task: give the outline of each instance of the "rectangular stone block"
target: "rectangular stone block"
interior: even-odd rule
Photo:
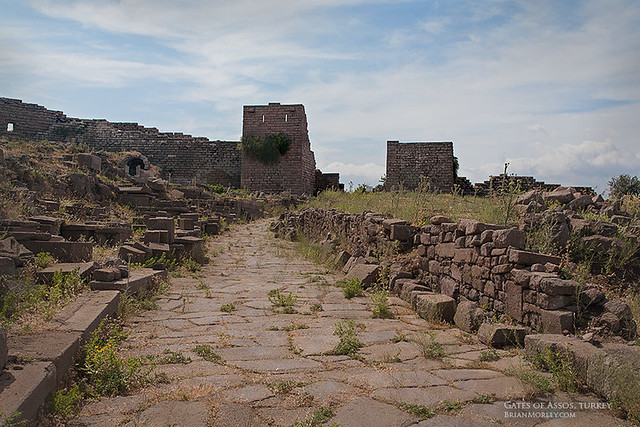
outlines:
[[[436,256],[443,258],[453,258],[455,254],[455,244],[453,243],[440,243],[435,246],[435,250]]]
[[[542,329],[543,333],[561,334],[565,331],[573,332],[574,328],[574,316],[572,312],[559,310],[540,310]]]
[[[520,322],[522,321],[522,304],[523,300],[522,287],[514,282],[512,281],[508,281],[505,283],[506,293],[506,314],[516,320]]]
[[[513,263],[525,265],[531,265],[539,263],[541,264],[545,264],[550,261],[552,264],[559,265],[561,262],[561,258],[555,256],[542,254],[523,250],[513,249],[513,248],[508,250],[509,261]]]
[[[456,304],[454,299],[446,295],[441,294],[420,292],[415,297],[415,302],[414,304],[417,314],[421,317],[428,320],[436,320],[445,321],[451,323],[454,317],[456,308]]]

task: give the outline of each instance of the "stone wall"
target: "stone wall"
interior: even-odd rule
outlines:
[[[288,151],[275,165],[266,165],[238,151],[238,142],[214,141],[180,133],[164,133],[155,128],[147,128],[135,123],[117,123],[104,120],[93,120],[70,118],[59,111],[52,111],[38,105],[25,103],[16,99],[0,98],[0,136],[16,137],[31,140],[46,140],[82,143],[96,150],[121,151],[139,151],[152,163],[160,167],[164,177],[179,185],[210,184],[220,184],[237,188],[242,187],[250,191],[260,191],[271,193],[289,191],[293,194],[313,194],[316,190],[315,158],[310,148],[305,110],[303,105],[282,105],[275,103],[264,106],[244,106],[243,134],[261,137],[283,133],[289,137],[291,143]],[[338,178],[338,174],[328,174],[320,183],[324,185],[325,181],[333,185]]]
[[[387,141],[386,177],[385,188],[392,189],[402,186],[406,189],[415,189],[419,187],[422,179],[425,183],[430,183],[430,189],[445,192],[451,192],[455,183],[453,152],[453,142],[427,142],[401,143],[397,141]]]
[[[243,116],[243,137],[255,136],[262,138],[282,133],[288,137],[290,142],[289,150],[273,164],[266,164],[244,153],[242,155],[242,187],[250,191],[261,191],[271,193],[289,191],[293,194],[313,194],[315,187],[315,157],[310,148],[307,126],[307,119],[303,105],[282,105],[278,103],[271,103],[266,106],[245,106]]]
[[[147,128],[134,123],[117,123],[104,120],[92,120],[69,118],[60,111],[52,111],[38,105],[24,103],[20,100],[0,98],[0,136],[13,136],[37,140],[43,139],[81,143],[98,150],[117,151],[138,151],[145,155],[152,163],[160,167],[165,178],[170,178],[172,182],[183,185],[199,183],[218,184],[236,187],[240,187],[240,154],[237,148],[237,142],[211,141],[206,138],[197,138],[181,133],[163,133],[154,128]],[[13,124],[13,131],[9,132],[7,127],[9,123]]]
[[[334,210],[311,208],[284,214],[274,228],[281,235],[300,232],[319,242],[331,241],[355,256],[362,256],[394,248],[413,253],[414,257],[403,257],[405,264],[392,266],[392,278],[396,268],[407,270],[433,290],[454,298],[458,303],[467,300],[475,302],[484,309],[507,315],[520,322],[547,332],[556,333],[573,329],[573,318],[576,311],[578,285],[575,281],[561,279],[557,274],[560,258],[524,250],[525,234],[521,230],[467,220],[453,222],[444,217],[434,217],[429,225],[420,228],[409,225],[404,221],[369,212],[353,215]]]
[[[315,187],[316,193],[325,190],[329,189],[338,190],[343,190],[344,186],[339,183],[339,173],[322,173],[320,170],[316,169],[315,174]]]

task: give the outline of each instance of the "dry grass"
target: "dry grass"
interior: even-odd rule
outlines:
[[[480,197],[410,191],[396,192],[354,192],[323,191],[306,206],[326,208],[334,208],[352,214],[360,213],[367,210],[407,220],[417,225],[427,224],[430,217],[437,215],[445,215],[455,221],[462,218],[469,218],[488,223],[504,223],[505,219],[516,222],[519,218],[512,213],[506,218],[507,204],[510,200],[500,197]]]

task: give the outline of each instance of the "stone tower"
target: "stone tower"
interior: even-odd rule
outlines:
[[[456,181],[454,165],[453,142],[423,142],[401,143],[397,141],[387,141],[387,156],[385,188],[389,190],[402,186],[406,189],[415,189],[419,187],[421,182],[429,183],[431,191],[451,192]]]
[[[278,103],[271,103],[265,106],[244,106],[243,115],[243,138],[250,137],[264,138],[282,133],[288,137],[290,144],[288,150],[275,163],[267,164],[242,152],[242,166],[241,181],[242,187],[249,191],[263,191],[267,193],[274,193],[289,191],[293,194],[313,194],[315,186],[315,157],[310,147],[305,110],[303,105],[282,105]]]

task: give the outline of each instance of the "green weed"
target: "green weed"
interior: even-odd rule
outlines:
[[[336,282],[336,286],[341,287],[345,298],[350,299],[355,297],[359,297],[364,295],[364,291],[361,279],[354,277],[340,281]]]
[[[220,364],[224,364],[222,357],[215,353],[210,345],[201,344],[195,346],[194,351],[197,355],[203,358],[204,360]]]
[[[432,410],[423,405],[410,404],[405,402],[396,402],[396,406],[412,414],[417,416],[422,419],[427,419],[431,418],[436,414]]]
[[[389,307],[388,298],[389,291],[385,289],[379,289],[368,294],[370,298],[373,306],[372,318],[388,319],[395,318]]]
[[[445,352],[443,346],[435,340],[435,331],[427,331],[427,333],[420,333],[414,336],[412,340],[419,346],[422,356],[428,359],[439,359],[445,356]]]
[[[357,337],[359,326],[355,321],[351,320],[337,322],[335,325],[334,335],[338,336],[340,341],[331,354],[354,356],[363,345]]]

